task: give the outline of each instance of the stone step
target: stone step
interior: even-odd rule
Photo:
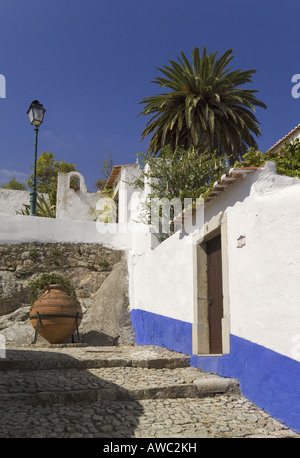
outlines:
[[[90,402],[106,400],[114,401],[173,398],[192,398],[225,394],[240,393],[239,384],[235,379],[223,378],[190,367],[190,360],[188,356],[157,347],[139,346],[103,347],[89,347],[77,345],[61,346],[54,346],[49,347],[38,347],[34,346],[21,348],[7,349],[6,358],[0,360],[0,403],[18,401],[28,404],[44,404]]]
[[[138,367],[111,367],[109,368],[75,369],[59,369],[24,371],[10,371],[2,372],[0,382],[0,402],[11,401],[20,401],[26,404],[43,404],[89,402],[108,400],[113,401],[178,398],[193,398],[211,396],[218,394],[235,394],[240,393],[239,384],[235,379],[223,378],[211,374],[207,374],[193,368],[153,369]]]
[[[20,370],[24,371],[75,368],[80,369],[114,367],[130,367],[153,368],[159,369],[164,368],[169,368],[186,367],[190,366],[190,358],[186,355],[168,350],[163,348],[152,346],[139,346],[93,347],[77,344],[69,344],[65,345],[41,345],[43,346],[31,345],[6,349],[6,358],[0,358],[0,371],[15,370]]]
[[[6,358],[0,358],[1,371],[0,376],[0,438],[105,438],[110,439],[121,438],[126,441],[130,438],[146,438],[152,440],[156,438],[181,438],[188,441],[192,438],[221,437],[299,437],[294,432],[283,427],[271,419],[266,420],[266,414],[241,396],[237,380],[219,377],[191,367],[187,356],[154,347],[133,346],[111,348],[73,346],[52,346],[48,348],[32,347],[7,349]]]

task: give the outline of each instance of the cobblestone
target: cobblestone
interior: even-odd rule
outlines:
[[[5,438],[176,438],[243,438],[266,437],[273,438],[300,437],[299,435],[257,407],[238,392],[219,393],[208,396],[185,396],[182,391],[180,397],[169,397],[169,386],[184,386],[188,388],[203,380],[209,380],[214,376],[189,367],[177,367],[181,358],[181,363],[185,364],[185,359],[171,352],[161,349],[146,347],[129,347],[109,349],[69,348],[50,348],[21,349],[8,351],[6,362],[13,361],[16,365],[6,369],[4,360],[0,360],[0,437]],[[58,368],[61,361],[68,362],[70,367]],[[155,358],[159,362],[159,370],[149,366],[155,366]],[[76,367],[76,363],[84,361],[85,366]],[[111,363],[116,362],[114,366],[105,366],[104,361]],[[30,368],[29,361],[35,362],[35,369]],[[153,393],[149,388],[153,390],[154,384],[159,388]],[[97,395],[84,397],[92,392]],[[163,367],[164,357],[166,365],[171,367]],[[71,358],[75,367],[71,367]],[[139,367],[134,366],[139,360]],[[17,362],[22,363],[18,369]]]
[[[182,399],[126,401],[101,401],[90,403],[80,403],[68,405],[54,404],[46,407],[39,405],[33,407],[16,402],[5,403],[1,405],[0,437],[13,438],[42,437],[55,437],[59,438],[80,437],[135,438],[244,438],[264,437],[275,438],[300,437],[297,434],[259,409],[246,399],[242,397],[228,397],[217,396],[210,398],[193,399],[189,398]],[[239,416],[239,412],[251,412],[251,416]],[[98,408],[103,411],[102,417],[97,414]]]

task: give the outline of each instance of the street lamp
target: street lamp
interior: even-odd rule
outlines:
[[[38,102],[40,101],[34,100],[31,104],[27,112],[31,124],[35,126],[34,131],[35,129],[35,146],[34,161],[33,182],[32,189],[30,193],[30,216],[36,216],[37,191],[36,190],[36,173],[37,151],[37,143],[39,126],[42,124],[44,116],[46,110],[42,107],[44,106]]]

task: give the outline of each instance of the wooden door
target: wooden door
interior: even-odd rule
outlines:
[[[221,236],[219,235],[206,243],[207,263],[207,273],[208,293],[209,315],[210,350],[210,353],[215,354],[222,354],[222,328],[223,306],[222,274],[221,243]]]

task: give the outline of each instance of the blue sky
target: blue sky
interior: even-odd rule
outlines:
[[[147,139],[140,143],[142,132],[148,119],[144,117],[137,117],[143,107],[137,103],[143,98],[160,91],[159,87],[149,82],[160,74],[155,68],[167,65],[169,59],[176,59],[182,49],[189,58],[195,46],[222,53],[231,47],[236,55],[232,63],[236,69],[257,69],[252,86],[259,91],[257,97],[267,105],[267,110],[257,108],[256,115],[260,122],[261,134],[257,141],[260,150],[265,151],[300,122],[300,100],[292,97],[292,75],[300,73],[300,49],[299,24],[300,4],[298,0],[209,0],[106,0],[0,0],[0,73],[6,78],[6,98],[0,98],[0,184],[6,182],[13,176],[21,180],[29,175],[33,162],[34,132],[26,113],[32,100],[38,99],[47,110],[40,130],[38,151],[52,152],[59,160],[74,163],[83,176],[90,191],[95,191],[92,186],[99,176],[100,161],[109,151],[117,165],[135,162],[137,152],[147,152]]]

